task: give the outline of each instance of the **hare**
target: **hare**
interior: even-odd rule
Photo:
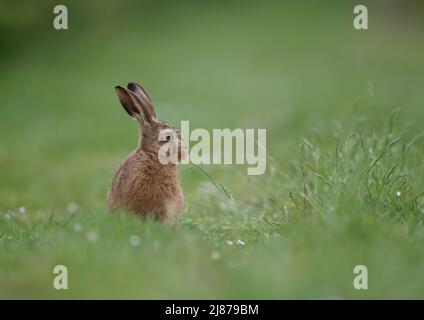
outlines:
[[[127,113],[139,122],[141,130],[139,146],[122,161],[118,167],[107,195],[107,206],[110,211],[121,209],[132,212],[143,217],[151,217],[158,221],[174,226],[177,222],[184,207],[184,200],[177,168],[177,162],[187,157],[188,149],[177,129],[158,119],[150,98],[145,89],[137,83],[128,83],[127,89],[120,86],[114,87],[120,102]]]

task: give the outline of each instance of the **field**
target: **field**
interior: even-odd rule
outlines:
[[[359,32],[352,27],[354,2],[238,2],[234,1],[165,3],[122,1],[62,1],[69,9],[69,30],[53,30],[52,0],[35,9],[29,0],[18,4],[1,4],[0,27],[0,259],[0,299],[22,298],[79,299],[97,298],[140,299],[242,299],[333,298],[337,299],[424,298],[424,169],[424,76],[423,5],[414,2],[374,1],[369,6],[369,30]],[[187,205],[180,224],[174,229],[124,213],[108,214],[104,200],[116,166],[138,144],[138,128],[118,103],[113,87],[137,80],[148,89],[160,118],[179,127],[181,120],[190,120],[190,128],[267,128],[267,170],[262,176],[248,176],[244,165],[202,165],[209,175],[230,189],[233,200],[217,189],[204,173],[192,165],[179,166]],[[55,290],[52,286],[56,264],[68,267],[69,290]],[[368,267],[368,290],[356,290],[353,286],[355,265]]]

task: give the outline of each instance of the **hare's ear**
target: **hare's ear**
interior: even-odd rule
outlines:
[[[120,86],[116,86],[115,89],[118,97],[122,105],[126,111],[131,117],[139,120],[139,121],[144,123],[153,121],[149,112],[137,96],[132,92]]]
[[[146,90],[139,84],[135,82],[130,82],[129,84],[128,82],[127,89],[128,89],[132,91],[137,95],[142,97],[144,96],[147,100],[151,102],[151,99]]]
[[[133,82],[129,83],[128,82],[127,88],[134,93],[135,93],[140,100],[146,107],[153,118],[156,118],[156,116],[154,108],[152,104],[151,99],[147,92],[140,84]]]

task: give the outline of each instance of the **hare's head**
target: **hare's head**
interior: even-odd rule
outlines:
[[[157,118],[153,105],[149,96],[144,88],[140,85],[136,83],[129,83],[126,88],[119,86],[114,87],[119,99],[126,112],[133,118],[139,122],[141,129],[141,142],[140,146],[142,150],[156,153],[161,163],[166,164],[170,163],[174,164],[181,160],[186,158],[188,153],[188,149],[181,136],[180,132],[175,128]]]

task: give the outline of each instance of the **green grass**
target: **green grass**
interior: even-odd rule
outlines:
[[[421,135],[424,114],[422,22],[400,12],[384,15],[383,4],[374,4],[368,32],[358,32],[353,29],[351,4],[297,6],[295,2],[283,4],[227,3],[214,4],[154,5],[140,6],[116,16],[118,2],[96,12],[95,4],[82,13],[82,1],[68,4],[75,13],[66,32],[53,31],[49,24],[37,39],[29,39],[31,46],[0,58],[0,138],[0,298],[423,298],[424,236],[424,139]],[[159,117],[179,127],[179,120],[190,120],[190,128],[267,128],[267,172],[262,176],[246,176],[246,167],[234,165],[202,166],[214,179],[223,182],[235,198],[230,200],[215,188],[206,175],[192,166],[180,167],[187,208],[178,227],[172,229],[123,213],[110,215],[105,208],[105,194],[118,162],[136,146],[138,129],[121,108],[112,87],[135,80],[144,84],[154,101]],[[69,267],[69,290],[60,291],[53,289],[53,267],[59,263]],[[369,289],[360,291],[353,289],[353,268],[360,263],[368,266]],[[138,247],[129,243],[133,234],[141,238]],[[20,43],[30,36],[21,34]]]

